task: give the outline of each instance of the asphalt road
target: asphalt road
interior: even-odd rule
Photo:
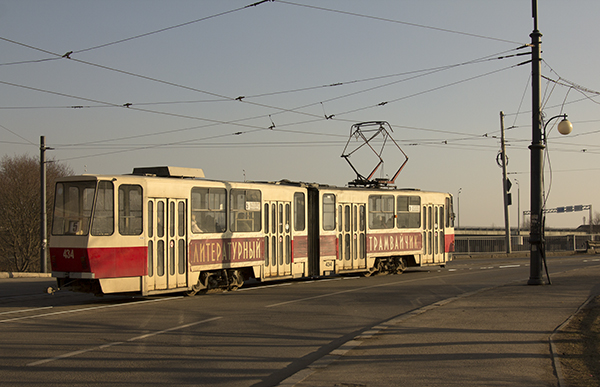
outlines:
[[[404,313],[465,293],[527,279],[529,275],[528,259],[507,259],[457,260],[443,268],[410,270],[401,275],[379,276],[367,278],[344,277],[313,281],[295,281],[240,289],[240,291],[191,297],[173,296],[144,298],[116,296],[97,297],[61,291],[52,295],[43,292],[55,282],[51,279],[0,279],[0,381],[6,386],[65,385],[87,386],[98,384],[131,385],[274,386],[369,329]],[[550,274],[586,266],[588,256],[549,257]]]

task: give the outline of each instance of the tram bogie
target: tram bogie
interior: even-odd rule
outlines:
[[[203,173],[182,168],[161,167],[135,169],[132,175],[91,175],[67,177],[57,183],[50,252],[53,274],[59,286],[96,294],[137,293],[144,295],[178,292],[193,294],[213,289],[234,290],[250,279],[263,281],[358,273],[366,275],[381,273],[397,274],[412,266],[443,265],[452,258],[454,239],[452,197],[448,194],[414,190],[346,188],[283,181],[272,183],[218,181],[203,178]]]

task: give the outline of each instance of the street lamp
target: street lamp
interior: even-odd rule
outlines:
[[[558,125],[557,130],[558,128],[559,133],[563,135],[567,135],[571,133],[573,129],[572,123],[567,119],[567,114],[562,114],[550,118],[546,123],[544,126],[544,139],[545,141],[547,136],[546,132],[546,128],[550,122],[554,119],[562,117],[563,119]]]

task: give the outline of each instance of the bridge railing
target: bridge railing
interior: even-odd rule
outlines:
[[[506,253],[506,239],[504,235],[492,236],[475,236],[455,235],[455,254],[462,254],[495,253]],[[589,245],[587,241],[600,241],[600,235],[596,234],[566,234],[568,235],[545,236],[546,244],[546,251],[583,251],[588,249]],[[513,252],[526,251],[530,251],[529,236],[511,236],[511,249]]]

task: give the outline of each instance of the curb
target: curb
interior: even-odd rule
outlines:
[[[581,310],[585,308],[590,302],[596,298],[596,296],[592,295],[582,304],[580,305],[578,309],[552,332],[548,339],[550,348],[550,352],[553,364],[558,381],[558,387],[564,387],[568,386],[564,378],[560,361],[559,356],[554,343],[554,336],[558,333],[562,331]]]

